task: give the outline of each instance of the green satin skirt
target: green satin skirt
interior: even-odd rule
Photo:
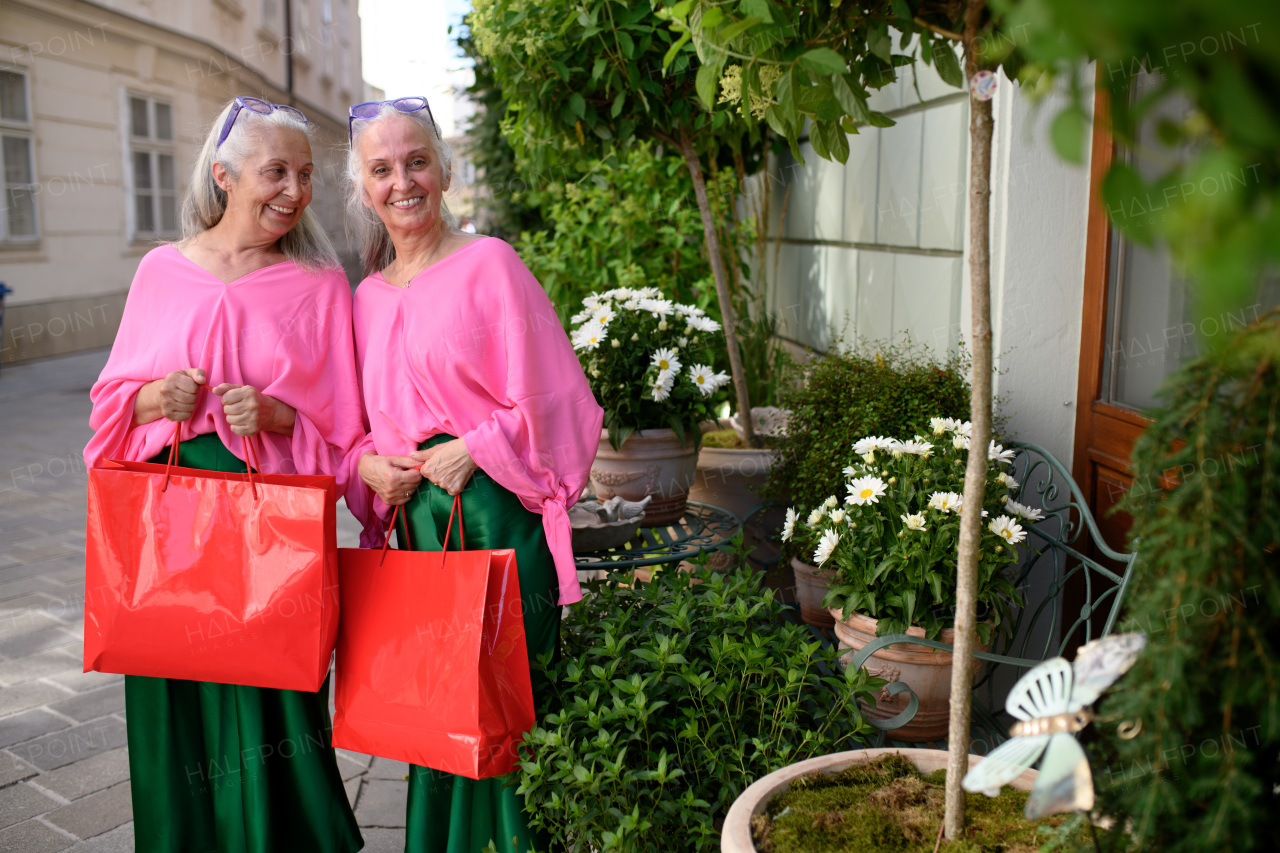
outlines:
[[[318,693],[313,693],[139,676],[125,676],[126,710],[135,842],[137,853],[354,853],[364,844],[343,786],[331,740],[328,678]],[[244,463],[227,450],[216,434],[204,434],[180,444],[180,465],[209,470],[245,472]],[[169,448],[150,461],[165,463]]]
[[[517,773],[479,781],[419,766],[410,766],[405,853],[478,853],[492,844],[501,853],[547,853],[550,846],[544,834],[528,828],[524,811],[524,798],[516,793]],[[480,470],[476,471],[463,491],[461,501],[467,550],[515,549],[529,660],[532,664],[540,654],[558,654],[560,619],[558,576],[543,531],[541,514],[526,510],[518,498]],[[413,550],[441,551],[453,500],[443,489],[425,481],[405,508]],[[535,669],[532,673],[535,710],[539,719],[549,710],[553,692],[545,677]],[[419,445],[421,449],[452,440],[453,436],[437,435]],[[451,549],[461,548],[456,521],[448,544]],[[403,524],[397,530],[401,549],[405,546]]]

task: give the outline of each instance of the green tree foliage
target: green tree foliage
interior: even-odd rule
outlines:
[[[708,264],[702,248],[698,210],[689,202],[693,189],[687,172],[679,159],[658,157],[653,143],[639,143],[626,152],[592,163],[592,170],[576,181],[544,184],[543,191],[550,199],[543,209],[549,228],[524,233],[516,247],[551,298],[564,322],[579,309],[584,296],[622,286],[633,287],[656,286],[677,303],[694,304],[720,319]]]
[[[477,171],[479,188],[487,191],[487,197],[477,198],[477,207],[483,210],[480,225],[487,233],[512,241],[523,232],[537,230],[546,226],[535,193],[540,187],[529,180],[519,167],[513,149],[501,132],[501,122],[506,110],[506,104],[488,59],[477,50],[469,26],[464,26],[457,39],[458,46],[473,63],[474,81],[466,91],[477,110],[466,130],[471,160]]]
[[[858,739],[873,732],[857,706],[884,682],[868,678],[864,670],[840,672],[835,648],[822,649],[805,627],[781,619],[783,607],[750,569],[729,574],[702,570],[694,577],[668,567],[651,582],[632,588],[596,581],[584,601],[571,606],[563,627],[564,649],[559,661],[541,661],[562,692],[561,709],[545,716],[524,741],[520,785],[532,823],[550,833],[553,849],[640,851],[716,851],[720,846],[718,827],[729,806],[752,780],[793,762],[862,745]]]
[[[1147,179],[1121,159],[1111,166],[1102,189],[1109,216],[1128,238],[1145,243],[1164,241],[1197,290],[1197,308],[1202,316],[1216,316],[1249,303],[1257,291],[1259,272],[1280,262],[1280,38],[1280,4],[1191,0],[1173,4],[1156,0],[992,0],[1005,14],[1005,36],[1035,63],[1024,68],[1023,79],[1036,81],[1038,92],[1053,88],[1053,78],[1065,81],[1073,102],[1055,117],[1051,133],[1061,156],[1080,162],[1085,151],[1092,81],[1082,76],[1084,60],[1097,59],[1098,84],[1108,96],[1107,127],[1123,144],[1134,145],[1139,127],[1154,125],[1164,146],[1179,147],[1191,156],[1166,158],[1168,166],[1157,178]],[[1155,91],[1136,100],[1131,97],[1132,80],[1145,70],[1159,77]],[[1187,100],[1195,109],[1187,119],[1171,118],[1176,100]]]
[[[1275,800],[1280,781],[1280,595],[1280,489],[1280,363],[1274,345],[1280,334],[1280,312],[1273,312],[1253,327],[1232,337],[1227,347],[1188,365],[1165,387],[1166,403],[1134,449],[1134,485],[1122,505],[1134,518],[1133,532],[1140,555],[1121,630],[1146,631],[1149,646],[1099,708],[1098,743],[1091,749],[1101,812],[1116,819],[1106,849],[1183,851],[1275,849]],[[1117,728],[1120,722],[1141,724],[1136,738],[1124,739]],[[1172,489],[1161,488],[1168,474],[1179,480]]]

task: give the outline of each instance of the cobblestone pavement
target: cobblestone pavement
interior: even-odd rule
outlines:
[[[87,478],[81,452],[89,437],[89,390],[106,360],[106,350],[0,368],[0,853],[53,853],[64,850],[103,853],[134,850],[122,676],[82,672],[85,491]],[[343,751],[338,759],[369,853],[388,853],[403,850],[405,764]],[[354,547],[358,528],[348,512],[339,507],[339,542]]]

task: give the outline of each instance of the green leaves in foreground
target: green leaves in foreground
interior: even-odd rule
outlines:
[[[861,670],[846,675],[837,664],[835,649],[822,649],[806,628],[781,620],[782,607],[756,574],[700,571],[694,577],[669,568],[635,590],[593,582],[585,600],[572,606],[563,626],[564,653],[557,663],[541,662],[560,690],[560,710],[547,714],[525,740],[520,782],[531,824],[550,832],[553,847],[631,851],[718,851],[718,822],[746,785],[773,770],[808,757],[861,746],[856,737],[872,732],[855,703],[881,684]]]

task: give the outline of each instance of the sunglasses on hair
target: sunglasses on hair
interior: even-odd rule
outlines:
[[[406,114],[419,112],[425,109],[436,136],[440,138],[441,134],[425,97],[404,97],[389,100],[364,102],[353,106],[349,109],[349,144],[352,140],[354,121],[358,119],[368,119],[375,118],[379,113],[383,105],[389,105],[398,111]]]
[[[290,106],[271,103],[257,98],[237,96],[220,133],[216,147],[220,147],[228,137],[240,112],[245,109],[260,115],[268,115],[274,111],[279,110],[295,117],[305,125],[308,120],[302,112]]]

